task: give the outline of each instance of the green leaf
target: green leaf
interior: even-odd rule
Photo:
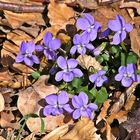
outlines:
[[[96,98],[95,102],[98,104],[102,104],[107,100],[108,96],[108,95],[107,91],[105,87],[102,87],[98,92],[98,94],[96,94]]]
[[[109,55],[107,54],[103,54],[102,56],[104,60],[109,61]]]
[[[98,62],[101,63],[104,61],[104,60],[102,56],[98,56],[97,59]]]
[[[41,121],[41,134],[44,134],[45,132],[45,123],[43,119],[41,118],[40,117]]]
[[[111,48],[111,52],[115,54],[119,51],[119,47],[117,46],[112,46]]]
[[[37,71],[33,72],[31,75],[34,79],[38,79],[40,77],[40,73]]]
[[[98,93],[97,89],[96,88],[92,88],[89,92],[92,94],[90,94],[91,98],[90,99],[96,98],[96,96]]]
[[[125,66],[126,64],[126,57],[125,53],[121,52],[121,66]]]
[[[83,79],[79,78],[74,78],[74,80],[72,82],[72,87],[79,88],[82,84],[83,83]]]
[[[132,64],[130,63],[136,64],[138,59],[137,55],[135,53],[131,52],[130,52],[127,57],[127,64]]]

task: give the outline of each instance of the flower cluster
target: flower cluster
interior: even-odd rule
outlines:
[[[88,97],[84,92],[80,92],[78,96],[76,96],[76,95],[72,97],[71,104],[69,104],[69,100],[68,93],[65,91],[61,91],[58,95],[56,94],[52,94],[48,95],[45,99],[47,103],[47,107],[46,105],[44,109],[43,108],[43,113],[45,116],[52,115],[56,116],[57,115],[63,114],[64,112],[65,111],[71,114],[74,119],[77,119],[81,117],[87,117],[91,119],[95,118],[94,117],[94,111],[98,109],[98,106],[96,104],[92,103],[89,103],[88,105]]]

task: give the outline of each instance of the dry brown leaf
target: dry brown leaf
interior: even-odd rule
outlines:
[[[59,139],[62,140],[101,140],[100,135],[97,135],[96,132],[97,130],[95,126],[94,125],[93,121],[87,118],[83,118],[83,119],[77,122],[73,129],[61,138]]]
[[[60,116],[48,116],[44,118],[42,118],[45,124],[45,129],[44,127],[45,132],[49,132],[53,130],[57,127],[62,125],[65,123],[63,122],[64,116],[62,115],[58,115]],[[28,119],[26,123],[27,125],[27,126],[31,132],[37,133],[41,131],[41,118],[37,117],[38,118],[32,118],[32,117]]]
[[[74,18],[75,13],[73,9],[69,7],[65,4],[61,4],[57,3],[53,0],[50,0],[50,3],[48,7],[48,18],[49,16],[51,26],[59,26],[59,28],[64,29],[67,23],[68,24],[74,24],[75,21]]]
[[[14,31],[7,34],[7,39],[11,40],[13,42],[18,46],[20,46],[21,42],[24,41],[31,41],[32,39],[32,37],[28,35],[23,31],[19,30],[14,30]]]
[[[0,140],[7,140],[1,136],[0,135]]]
[[[138,30],[134,29],[130,32],[131,46],[132,50],[139,56],[140,56],[140,36],[139,36],[137,31]]]
[[[97,118],[97,119],[96,123],[100,122],[103,118],[104,120],[106,116],[107,118],[107,110],[109,109],[111,100],[109,98],[108,100],[104,102],[103,107],[102,106],[101,111]]]
[[[11,81],[12,79],[12,75],[10,75],[7,69],[4,69],[6,70],[0,71],[0,82],[7,81]]]
[[[26,90],[22,91],[19,92],[19,98],[18,96],[17,106],[19,110],[23,116],[29,114],[37,113],[38,114],[40,106],[39,107],[38,101],[40,100],[39,95],[34,91],[35,90],[31,87],[27,88]]]
[[[55,129],[51,132],[42,138],[41,140],[59,140],[59,138],[60,138],[67,133],[69,129],[69,125],[67,124],[62,126],[61,126]]]
[[[23,140],[37,140],[35,137],[35,133],[31,133],[31,134],[24,138]]]
[[[4,12],[5,16],[9,23],[9,25],[10,23],[13,29],[18,28],[24,23],[26,23],[32,25],[36,24],[39,25],[43,25],[45,26],[46,24],[44,20],[43,19],[42,14],[38,13],[16,13],[4,10]]]
[[[77,1],[79,5],[83,8],[93,9],[97,9],[99,7],[97,1],[93,0],[79,0]]]
[[[11,122],[15,120],[15,118],[12,112],[6,113],[8,112],[2,112],[0,113],[1,117],[0,120],[0,124],[2,128],[8,128],[6,127],[17,129],[19,129],[20,126],[19,125],[17,122]]]
[[[77,60],[80,66],[85,69],[89,69],[91,67],[96,68],[94,69],[101,70],[102,68],[102,67],[98,61],[95,61],[97,60],[93,57],[88,55],[81,55],[79,56],[78,56]]]
[[[40,76],[41,77],[37,80],[39,81],[36,81],[33,85],[34,88],[37,93],[39,94],[40,98],[44,98],[48,95],[53,93],[57,93],[59,90],[56,86],[49,84],[48,83],[49,77],[50,79],[49,75],[44,75]]]
[[[0,92],[0,112],[4,110],[5,106],[5,101],[3,96]]]

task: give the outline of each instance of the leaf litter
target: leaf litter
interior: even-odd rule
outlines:
[[[83,1],[77,0],[79,1],[58,1],[50,0],[45,6],[47,10],[41,13],[19,13],[6,10],[0,8],[0,42],[2,49],[0,49],[0,61],[2,68],[0,65],[0,133],[0,139],[12,140],[13,139],[19,140],[23,138],[25,140],[33,139],[34,140],[38,139],[47,140],[62,140],[66,139],[73,140],[93,140],[108,139],[106,140],[118,139],[122,137],[121,132],[117,138],[114,134],[112,125],[116,119],[120,127],[121,125],[128,133],[127,137],[134,139],[139,139],[139,135],[140,131],[138,126],[139,120],[139,100],[137,96],[135,96],[135,90],[139,83],[133,84],[129,88],[124,91],[118,91],[121,93],[116,100],[114,93],[110,93],[109,99],[103,103],[95,117],[94,121],[84,118],[76,122],[67,114],[56,116],[51,116],[45,117],[41,115],[41,108],[46,105],[41,99],[52,93],[58,93],[59,89],[56,85],[50,84],[50,76],[42,74],[37,80],[31,80],[30,74],[36,71],[32,68],[23,64],[16,64],[14,60],[19,50],[19,46],[23,40],[29,41],[33,39],[35,43],[42,43],[42,39],[45,33],[49,31],[54,35],[56,35],[64,44],[70,42],[71,36],[75,33],[68,34],[67,29],[68,25],[75,26],[75,19],[84,11],[90,11],[94,18],[107,28],[107,24],[108,20],[112,19],[118,14],[122,15],[127,22],[131,22],[134,26],[133,30],[130,34],[130,41],[127,42],[135,53],[140,57],[140,46],[139,42],[140,36],[139,32],[140,18],[140,9],[139,7],[140,3],[136,1],[125,2],[124,0],[117,1],[111,0]],[[79,65],[84,69],[89,69],[93,67],[97,70],[103,69],[101,64],[93,57],[86,55],[77,57]],[[43,5],[43,0],[15,0],[11,3],[17,4],[18,3],[30,5],[36,4],[39,5]],[[49,65],[44,64],[40,69],[46,70]],[[2,0],[2,2],[12,2],[8,0]],[[132,115],[128,114],[132,111]],[[136,109],[133,107],[137,105]],[[100,124],[104,124],[101,127]]]

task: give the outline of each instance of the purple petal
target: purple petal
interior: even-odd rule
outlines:
[[[50,105],[49,105],[45,106],[45,108],[43,110],[43,114],[46,116],[50,115],[52,110],[52,106]]]
[[[82,77],[83,75],[82,71],[80,69],[76,68],[71,71],[73,72],[75,77]]]
[[[91,111],[99,109],[98,108],[98,106],[97,105],[93,103],[89,103],[87,107],[88,107]]]
[[[100,87],[103,85],[104,81],[104,80],[100,78],[100,80],[96,80],[95,85],[95,86]]]
[[[82,110],[81,110],[80,114],[81,112],[81,116],[85,117],[89,117],[89,115],[86,109]]]
[[[127,73],[131,74],[135,73],[136,69],[136,66],[133,64],[127,64]]]
[[[76,60],[72,58],[67,60],[67,64],[69,69],[75,68],[78,64],[77,60]]]
[[[53,108],[52,111],[52,115],[56,116],[57,115],[63,114],[64,111],[63,108]]]
[[[122,27],[120,21],[118,20],[109,20],[108,25],[109,29],[112,29],[110,30],[117,32],[115,31],[120,31]]]
[[[32,59],[34,63],[39,64],[40,63],[39,59],[36,55],[32,55]]]
[[[76,34],[73,39],[73,43],[76,45],[80,44],[81,42],[81,36],[78,34]]]
[[[95,82],[98,77],[98,76],[97,72],[96,74],[93,74],[89,76],[89,80],[93,83]]]
[[[76,109],[73,113],[73,115],[72,115],[74,119],[77,119],[81,116],[80,109]]]
[[[90,41],[92,41],[96,39],[97,37],[97,30],[96,29],[92,29],[90,35]]]
[[[74,74],[71,72],[65,72],[67,73],[63,73],[63,80],[66,82],[71,82],[74,78]]]
[[[98,31],[101,27],[101,24],[99,22],[95,22],[94,28],[98,33]]]
[[[87,105],[88,101],[88,97],[87,94],[83,93],[85,92],[80,92],[79,96],[78,94],[79,99],[84,103],[81,104],[86,105]]]
[[[44,48],[42,48],[44,47],[40,45],[36,45],[35,48],[35,50],[39,52],[43,51]]]
[[[133,81],[136,82],[140,82],[140,76],[136,74],[133,74],[132,77]]]
[[[116,20],[120,22],[122,28],[123,27],[125,26],[125,21],[123,17],[119,15],[117,15],[116,18]]]
[[[83,33],[82,35],[81,33],[80,43],[78,43],[84,45],[89,43],[89,36],[86,35],[88,34]]]
[[[107,72],[104,70],[99,70],[98,73],[99,76],[103,75]]]
[[[49,60],[55,60],[57,57],[56,53],[55,52],[55,51],[47,49],[45,49],[44,52],[45,57]]]
[[[78,18],[77,23],[76,21],[76,25],[79,29],[84,30],[85,30],[91,26],[87,19],[83,18]]]
[[[18,56],[17,54],[16,61],[17,63],[22,62],[24,59],[24,55],[19,54]]]
[[[113,40],[113,44],[117,45],[122,42],[123,42],[123,41],[126,37],[126,33],[127,32],[123,31],[120,33],[118,32],[114,35]]]
[[[58,66],[62,69],[66,69],[67,67],[67,63],[65,59],[63,58],[65,57],[59,56],[57,60],[57,62]]]
[[[29,53],[33,53],[35,50],[35,45],[33,41],[28,42],[26,45],[27,45],[26,54],[28,52]]]
[[[111,30],[108,28],[106,30],[101,33],[100,38],[104,38],[108,36],[109,35]]]
[[[32,58],[24,57],[24,61],[26,65],[31,66],[33,65],[33,62]]]
[[[69,100],[68,93],[65,91],[61,91],[59,95],[58,96],[58,104],[62,105],[66,104]]]
[[[84,55],[86,52],[86,48],[84,47],[80,48],[82,47],[78,47],[78,52],[79,54]]]
[[[49,42],[49,46],[48,47],[53,50],[57,50],[59,47],[60,49],[61,43],[59,39],[53,39]]]
[[[61,81],[63,77],[63,73],[65,72],[61,71],[59,72],[57,72],[55,76],[55,80],[57,81]]]
[[[88,13],[84,13],[85,18],[86,18],[91,25],[94,24],[94,19],[92,15]]]
[[[43,37],[43,41],[47,48],[49,45],[49,43],[52,39],[52,34],[49,32],[47,32]]]
[[[94,56],[96,56],[100,55],[101,52],[100,48],[95,48],[93,51]]]
[[[125,24],[125,29],[127,32],[131,32],[133,29],[133,25],[131,24]]]
[[[123,77],[123,78],[121,82],[124,87],[130,87],[130,86],[132,83],[133,82],[131,78],[127,77]]]
[[[74,111],[70,106],[69,104],[65,104],[63,107],[65,111],[66,110],[68,113],[72,113]]]
[[[24,41],[23,40],[20,46],[20,51],[23,55],[26,51],[27,49],[27,43]]]
[[[51,94],[45,97],[46,102],[50,105],[57,105],[58,97],[56,94]]]
[[[116,82],[117,81],[121,81],[124,75],[122,74],[117,74],[115,77]]]
[[[70,51],[70,55],[71,53],[72,55],[75,54],[76,50],[77,50],[77,46],[76,45],[72,47]]]
[[[90,50],[93,50],[94,48],[95,47],[91,44],[87,44],[86,47],[87,48]]]
[[[79,108],[83,106],[84,105],[82,101],[80,100],[78,96],[76,96],[76,95],[72,97],[72,104],[74,108]]]
[[[119,71],[120,74],[123,74],[127,72],[127,70],[125,66],[120,66],[118,71]]]

